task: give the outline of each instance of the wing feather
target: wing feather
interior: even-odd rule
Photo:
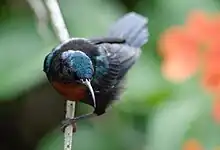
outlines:
[[[124,44],[112,44],[104,43],[106,44],[101,44],[99,45],[101,50],[105,51],[109,63],[108,65],[108,69],[107,73],[103,74],[98,80],[93,80],[92,83],[93,88],[94,88],[96,100],[96,106],[95,113],[99,115],[103,114],[105,112],[105,108],[109,105],[115,100],[117,100],[120,98],[120,94],[124,88],[124,82],[126,74],[136,61],[140,53],[140,49],[134,48]],[[93,105],[92,99],[91,95],[87,95],[90,96],[85,100],[81,100],[87,103],[89,103],[92,107]]]
[[[93,86],[99,91],[107,91],[115,86],[119,80],[123,78],[127,72],[132,66],[135,62],[140,54],[140,50],[136,48],[131,47],[127,45],[121,44],[106,44],[106,43],[100,45],[100,49],[105,51],[108,54],[106,54],[108,61],[108,72],[100,78],[95,83],[94,81]]]

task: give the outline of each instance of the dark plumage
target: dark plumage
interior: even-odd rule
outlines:
[[[56,90],[66,97],[68,100],[80,101],[94,107],[94,113],[97,115],[102,115],[108,106],[113,101],[119,99],[120,93],[124,86],[123,85],[124,79],[128,71],[133,65],[139,57],[141,52],[141,47],[148,41],[147,19],[136,13],[132,12],[127,14],[118,20],[111,28],[108,36],[94,39],[73,38],[59,45],[52,50],[52,52],[47,55],[44,62],[44,70],[49,80]],[[91,94],[91,90],[84,86],[86,81],[90,81],[95,94],[95,101]]]

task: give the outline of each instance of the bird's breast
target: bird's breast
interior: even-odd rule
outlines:
[[[86,91],[87,91],[85,86],[84,85],[80,85],[75,83],[71,83],[67,84],[57,82],[53,82],[52,84],[55,89],[62,95],[64,96],[69,100],[74,101],[78,101],[83,99],[86,95]]]

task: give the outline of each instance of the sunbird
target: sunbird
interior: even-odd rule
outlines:
[[[112,25],[107,35],[102,37],[92,38],[71,38],[55,47],[45,58],[43,68],[48,80],[57,92],[64,96],[67,99],[71,101],[81,102],[91,106],[95,109],[90,113],[73,118],[67,118],[62,123],[62,129],[69,125],[75,125],[75,122],[83,118],[88,118],[94,116],[99,116],[105,113],[107,108],[116,100],[119,100],[125,86],[124,84],[127,73],[139,58],[141,53],[141,47],[148,42],[149,33],[147,26],[148,22],[148,18],[134,12],[130,12],[118,19],[115,24]]]

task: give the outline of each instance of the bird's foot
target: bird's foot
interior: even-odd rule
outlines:
[[[80,120],[91,118],[91,117],[96,116],[93,112],[91,113],[86,114],[79,116],[78,116],[72,119],[68,118],[68,119],[63,120],[61,124],[62,124],[61,129],[64,133],[66,127],[70,125],[72,125],[73,129],[73,132],[76,132],[76,122]]]
[[[61,128],[62,132],[65,132],[65,128],[70,125],[72,125],[73,129],[73,132],[76,132],[76,123],[75,119],[71,119],[69,118],[64,120],[63,120],[61,124]]]

